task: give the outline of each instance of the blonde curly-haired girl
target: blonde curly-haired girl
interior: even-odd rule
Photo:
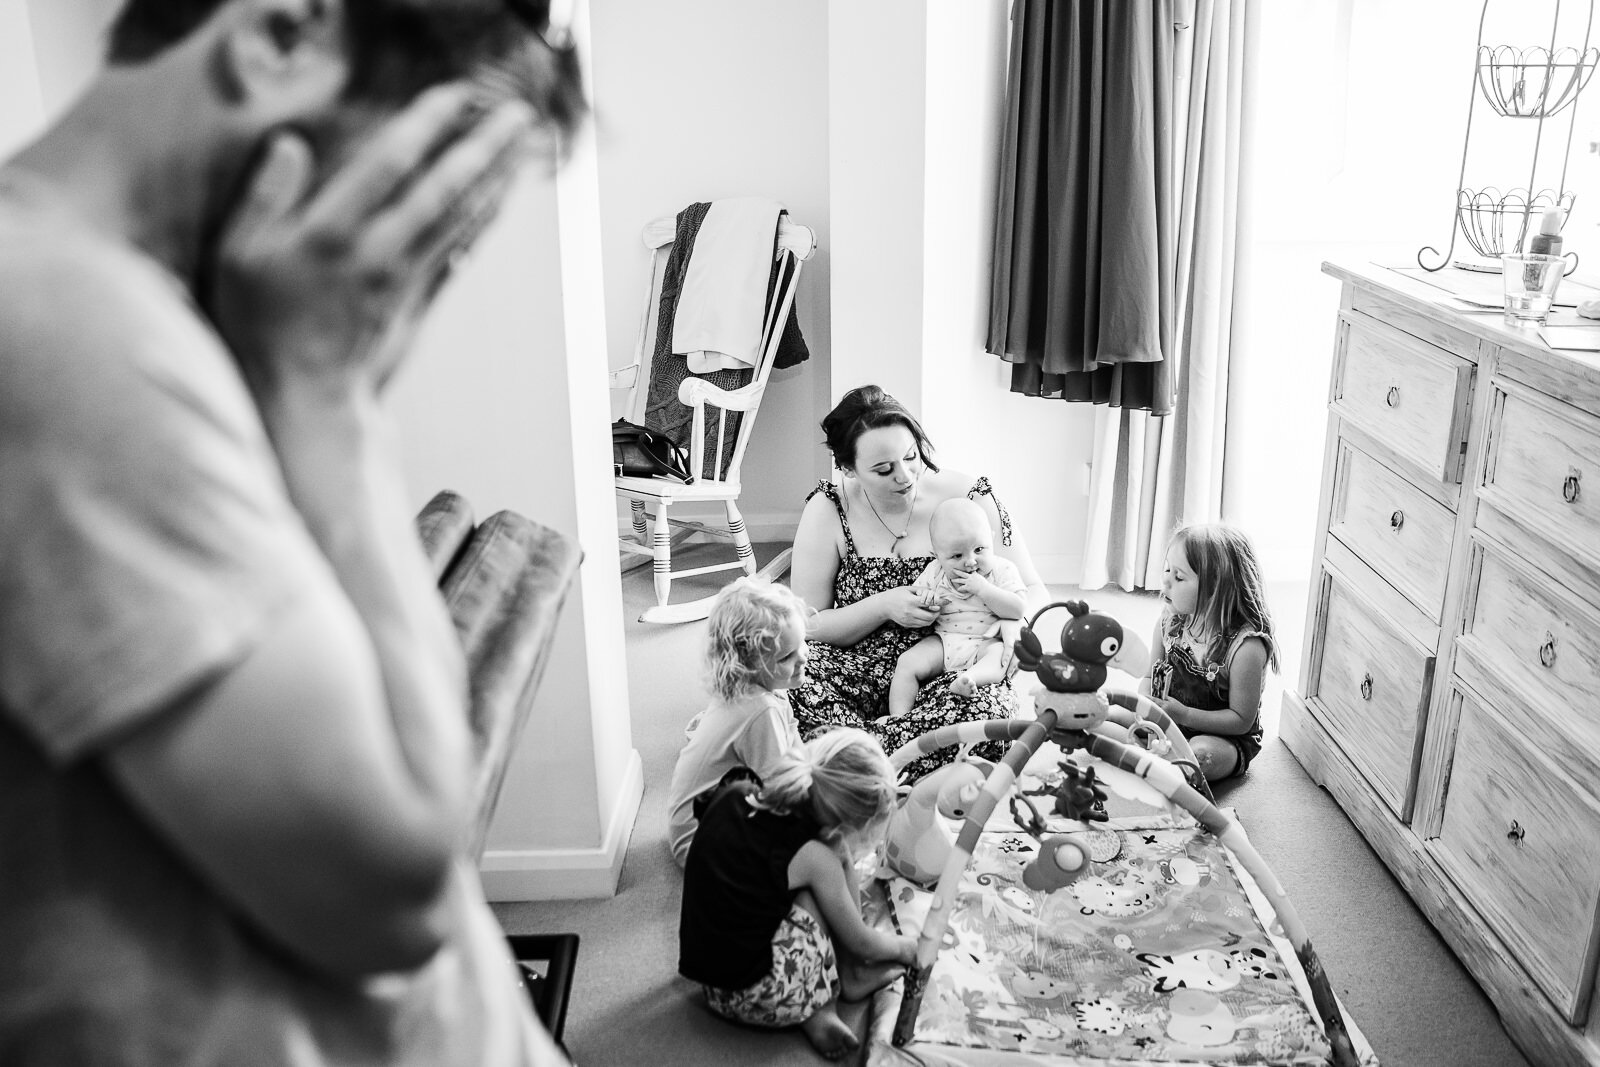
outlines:
[[[695,801],[719,784],[730,771],[745,767],[759,779],[767,774],[785,752],[800,745],[799,733],[787,696],[787,689],[804,681],[807,652],[805,637],[806,607],[787,586],[753,578],[740,578],[720,593],[711,611],[705,657],[711,703],[688,724],[687,741],[678,758],[669,795],[668,842],[677,864],[683,866],[696,830]]]

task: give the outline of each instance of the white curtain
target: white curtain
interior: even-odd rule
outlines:
[[[1082,586],[1091,590],[1115,581],[1122,589],[1159,588],[1168,536],[1179,524],[1220,519],[1227,409],[1228,371],[1240,206],[1240,168],[1250,50],[1257,35],[1247,25],[1249,0],[1184,0],[1178,4],[1174,27],[1173,173],[1164,176],[1178,226],[1173,269],[1177,309],[1166,357],[1174,362],[1175,403],[1169,416],[1153,416],[1147,411],[1097,404]]]

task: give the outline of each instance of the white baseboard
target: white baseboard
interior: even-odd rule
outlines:
[[[487,900],[498,902],[604,898],[614,896],[643,793],[642,762],[636,749],[630,753],[620,789],[619,800],[600,846],[589,849],[514,850],[488,850],[479,863],[480,874]]]

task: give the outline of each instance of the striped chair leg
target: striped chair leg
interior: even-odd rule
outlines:
[[[640,545],[648,544],[648,533],[645,521],[646,514],[644,501],[634,498],[630,503],[632,518],[632,527],[636,539]]]
[[[658,503],[652,540],[653,556],[653,575],[654,587],[659,605],[665,606],[668,602],[671,580],[670,566],[671,540],[670,527],[668,521],[668,503],[663,500]]]
[[[733,499],[725,502],[728,524],[738,558],[746,575],[756,575],[757,569],[755,557],[742,515]]]

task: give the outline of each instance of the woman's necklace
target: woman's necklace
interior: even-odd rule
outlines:
[[[913,520],[917,495],[920,490],[920,478],[914,485],[911,493],[910,504],[905,526],[900,532],[896,533],[885,521],[874,505],[865,486],[861,487],[863,497],[882,527],[894,538],[891,550],[893,554],[898,555],[901,541],[907,536],[911,524]]]

